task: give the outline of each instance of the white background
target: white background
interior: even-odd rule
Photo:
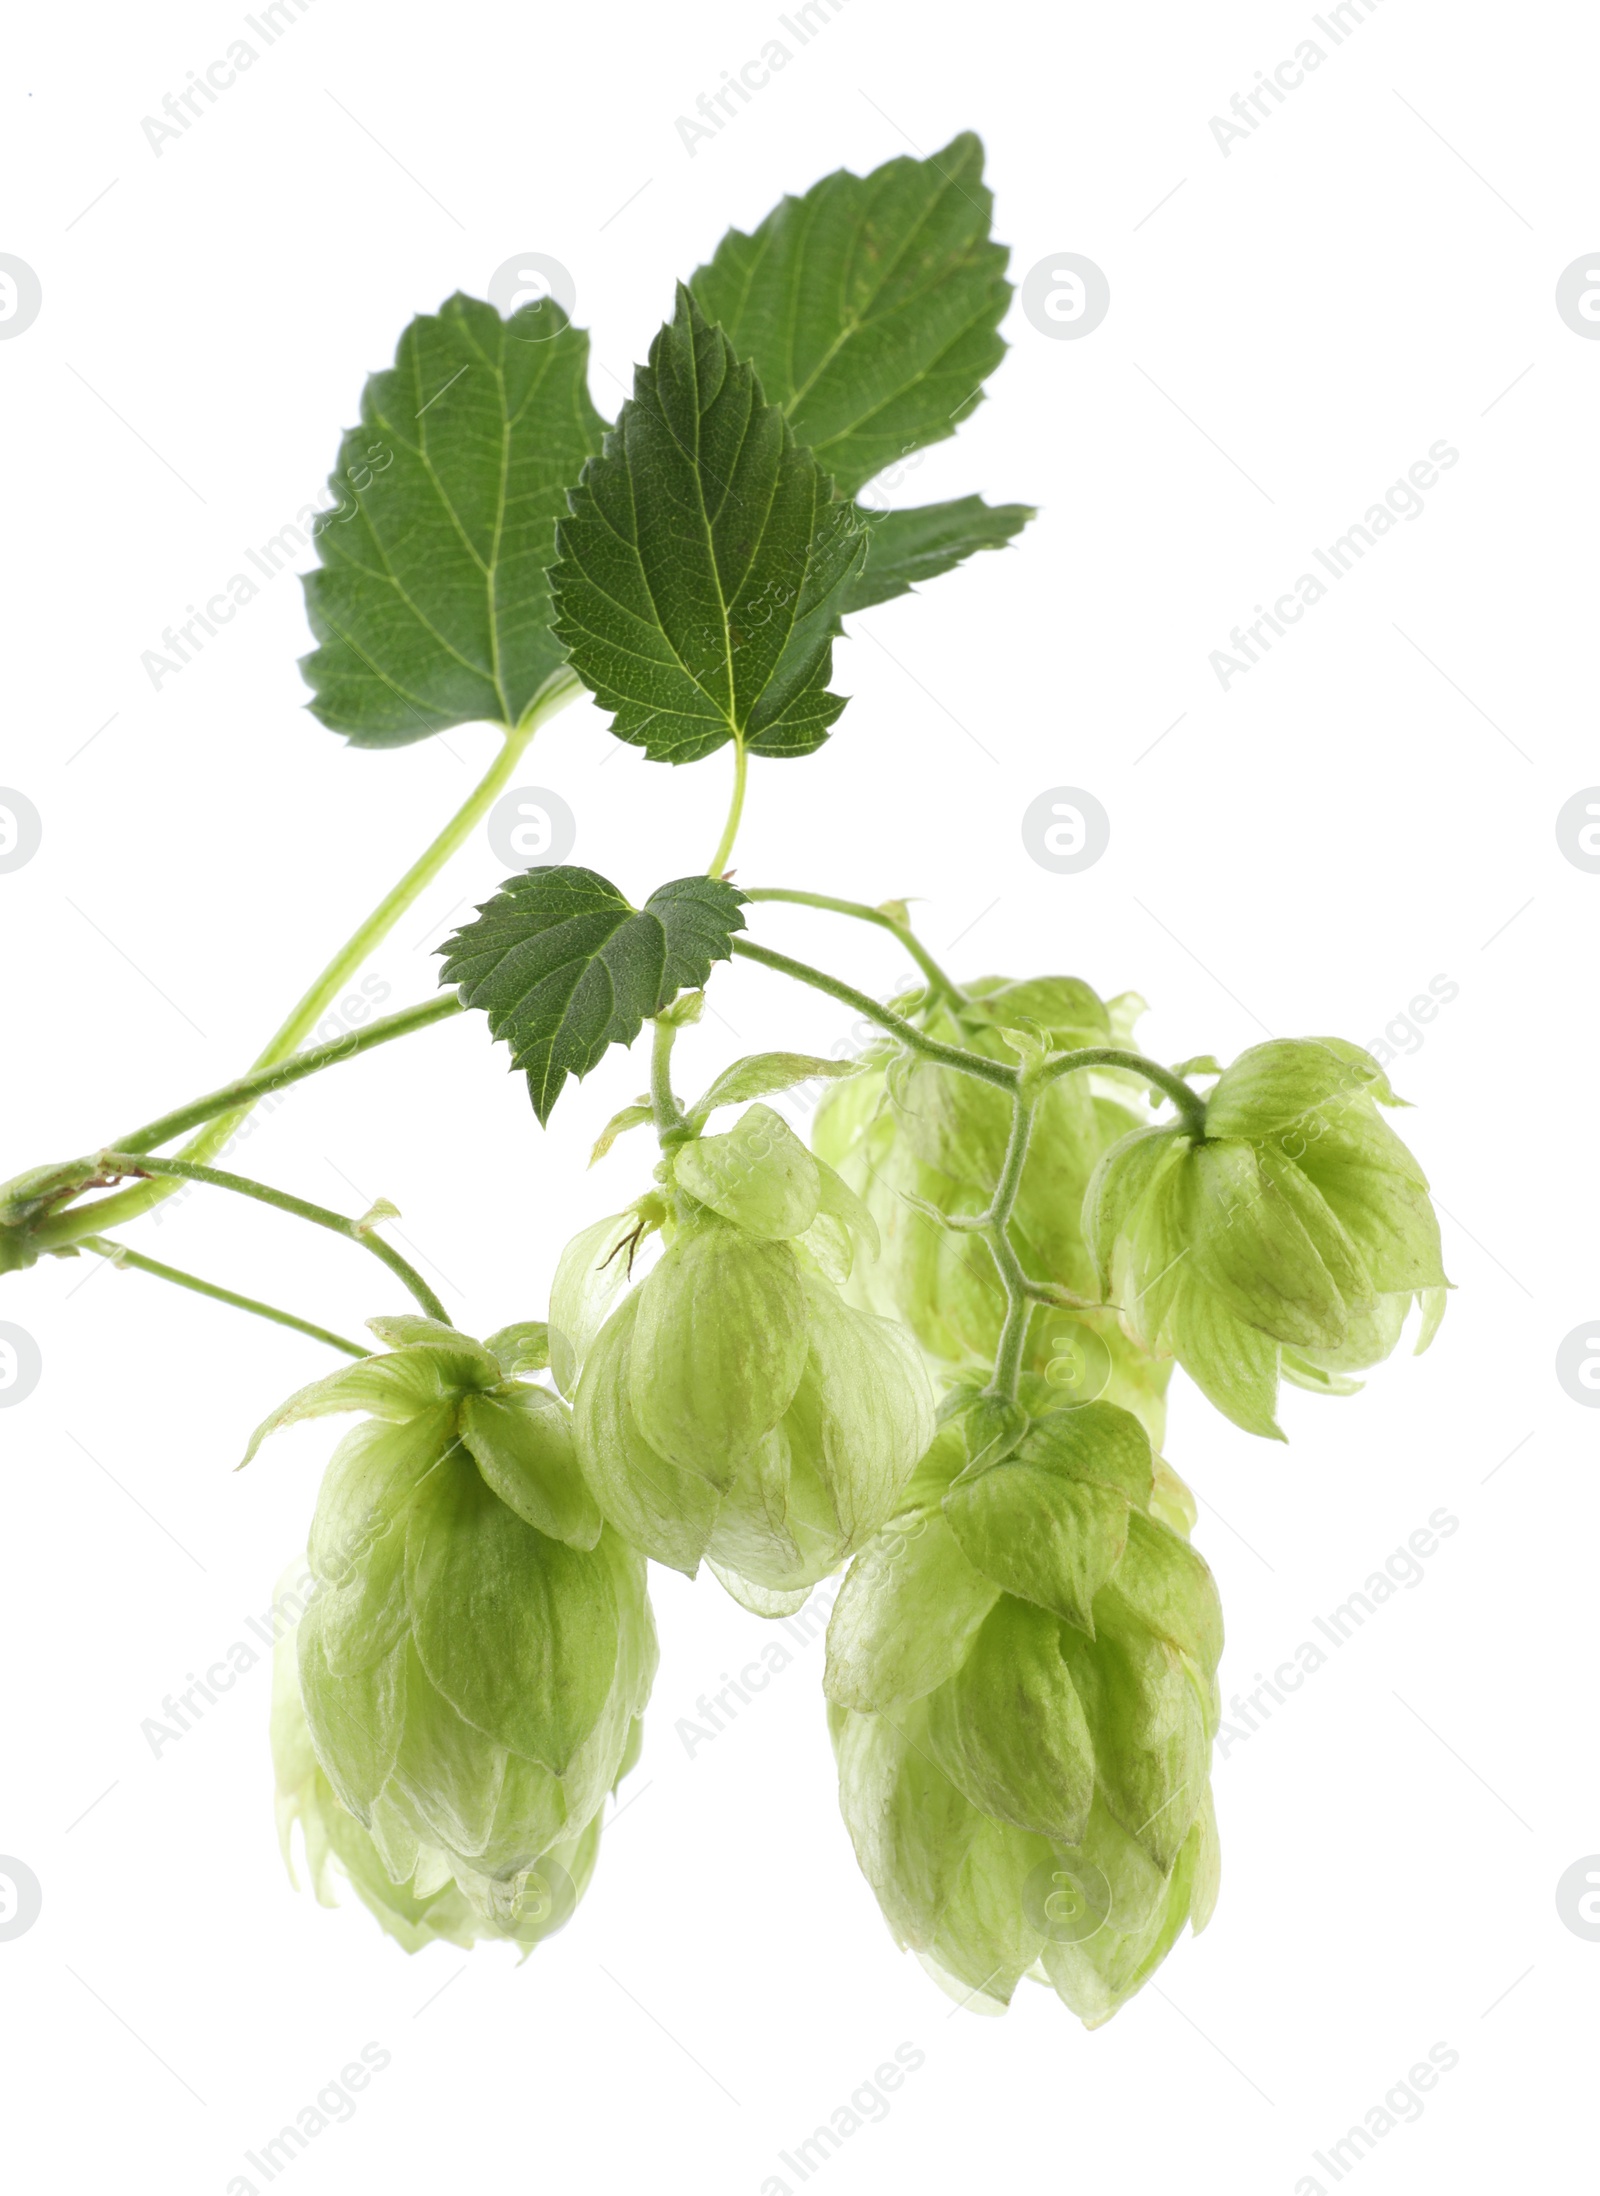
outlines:
[[[0,1172],[79,1152],[233,1073],[490,760],[483,727],[389,754],[351,751],[303,711],[299,589],[286,575],[157,693],[139,657],[311,498],[406,319],[532,249],[572,269],[608,417],[684,273],[788,189],[980,129],[1015,275],[1067,249],[1106,269],[1113,306],[1091,338],[1049,341],[1015,309],[988,403],[891,491],[905,502],[973,491],[1042,508],[1022,543],[860,620],[835,669],[853,703],[820,758],[754,768],[739,876],[861,896],[921,895],[927,937],[963,973],[1068,971],[1149,997],[1148,1050],[1231,1055],[1266,1032],[1376,1038],[1439,976],[1459,995],[1397,1046],[1405,1129],[1436,1181],[1456,1298],[1432,1354],[1395,1360],[1352,1402],[1287,1396],[1288,1450],[1238,1434],[1177,1380],[1169,1453],[1193,1485],[1229,1620],[1224,1692],[1253,1685],[1441,1506],[1459,1529],[1273,1721],[1215,1765],[1225,1882],[1214,1924],[1096,2035],[1028,1984],[1003,2022],[956,2012],[887,1936],[837,1818],[814,1648],[692,1760],[673,1725],[771,1635],[714,1586],[660,1577],[662,1663],[643,1761],[576,1922],[519,1972],[508,1947],[404,1957],[357,1906],[327,1914],[285,1882],[272,1827],[265,1663],[157,1760],[139,1725],[237,1638],[302,1540],[329,1434],[304,1428],[232,1476],[248,1428],[330,1360],[312,1344],[82,1258],[4,1279],[0,1310],[43,1350],[38,1391],[0,1418],[6,1731],[0,1842],[43,1882],[42,1919],[0,1950],[1,2123],[18,2187],[216,2192],[267,2184],[243,2162],[371,2040],[393,2064],[284,2174],[295,2189],[799,2188],[778,2161],[907,2041],[926,2063],[821,2172],[827,2188],[1331,2190],[1315,2160],[1439,2042],[1460,2064],[1355,2170],[1362,2190],[1493,2189],[1587,2156],[1596,1946],[1562,1926],[1556,1880],[1599,1844],[1591,1609],[1595,1425],[1555,1381],[1557,1344],[1594,1313],[1594,878],[1561,857],[1553,819],[1594,780],[1595,346],[1557,318],[1556,277],[1597,242],[1592,85],[1600,42],[1580,12],[1383,4],[1335,50],[1300,5],[1040,12],[852,1],[712,143],[687,154],[674,121],[775,34],[774,8],[316,4],[160,158],[139,124],[242,31],[228,4],[27,12],[6,34],[0,244],[39,272],[41,317],[1,350],[7,694],[0,776],[40,809],[43,849],[0,884],[6,1039]],[[636,1141],[584,1173],[596,1126],[643,1083],[642,1049],[566,1095],[546,1135],[473,1016],[326,1075],[261,1122],[236,1163],[346,1209],[382,1192],[463,1326],[538,1316],[565,1237],[642,1186],[650,1156]],[[674,773],[619,748],[585,704],[542,733],[519,782],[559,790],[578,816],[577,854],[634,893],[705,864],[720,825],[728,758]],[[129,1240],[346,1328],[392,1303],[354,1250],[198,1191]],[[1442,437],[1460,460],[1329,598],[1224,693],[1207,659]],[[847,1028],[828,1002],[746,967],[718,971],[683,1079],[778,1040],[826,1050]],[[481,835],[373,958],[394,1007],[429,993],[437,939],[502,873]],[[1109,853],[1083,876],[1049,875],[1021,847],[1023,807],[1059,784],[1093,789],[1113,819]],[[786,909],[757,933],[883,991],[901,971],[887,940]],[[1329,58],[1225,158],[1207,125],[1310,34]]]

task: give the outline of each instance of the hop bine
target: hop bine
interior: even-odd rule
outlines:
[[[575,1467],[566,1405],[520,1376],[544,1362],[544,1328],[511,1327],[482,1344],[425,1318],[372,1321],[379,1339],[394,1346],[300,1391],[257,1431],[249,1454],[271,1430],[327,1412],[367,1411],[328,1464],[312,1526],[308,1561],[319,1590],[299,1624],[298,1679],[311,1748],[332,1796],[367,1834],[386,1877],[418,1901],[448,1874],[470,1905],[505,1934],[518,1935],[547,1897],[537,1867],[548,1854],[576,1881],[593,1865],[592,1830],[605,1797],[634,1757],[657,1654],[642,1558],[604,1524]],[[341,1826],[330,1842],[360,1888],[373,1879],[365,1851]],[[316,1788],[316,1821],[330,1825]]]
[[[905,1322],[931,1360],[946,1370],[992,1365],[1007,1310],[1005,1291],[985,1243],[949,1223],[983,1211],[1002,1167],[1010,1125],[1010,1101],[993,1085],[886,1045],[869,1055],[868,1071],[829,1092],[817,1111],[812,1141],[862,1199],[882,1234],[882,1256],[871,1265],[858,1265],[846,1290],[853,1303]],[[1120,1138],[1148,1124],[1140,1082],[1123,1069],[1104,1068],[1058,1078],[1041,1092],[1009,1231],[1027,1273],[1080,1300],[1033,1323],[1027,1361],[1081,1401],[1102,1394],[1136,1412],[1159,1444],[1170,1367],[1129,1343],[1110,1310],[1090,1308],[1101,1291],[1081,1222],[1082,1201],[1097,1162]],[[1076,977],[1046,977],[1019,981],[990,977],[969,986],[959,1011],[920,991],[896,1002],[896,1011],[915,1016],[928,1035],[1013,1066],[1018,1055],[1006,1032],[1027,1029],[1053,1050],[1128,1044],[1145,1002],[1132,992],[1106,1002]]]

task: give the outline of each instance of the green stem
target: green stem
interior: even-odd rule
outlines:
[[[541,723],[582,689],[576,676],[565,665],[545,681],[514,728],[505,728],[501,750],[487,774],[434,840],[324,968],[253,1063],[254,1072],[270,1068],[292,1055],[334,999],[463,843],[508,784],[528,744]],[[144,1213],[173,1193],[165,1182],[149,1182],[104,1203],[96,1209],[96,1224],[101,1228],[119,1225]],[[250,1108],[246,1105],[218,1116],[180,1154],[201,1163],[218,1153]]]
[[[733,953],[827,992],[894,1035],[900,1042],[923,1057],[1013,1092],[1019,1088],[1018,1071],[971,1051],[935,1040],[855,987],[793,958],[737,937],[732,942]]]
[[[946,973],[912,931],[910,925],[877,908],[849,900],[792,889],[761,888],[748,890],[745,898],[758,902],[779,902],[803,905],[848,916],[884,929],[893,934],[928,977],[933,987],[952,1005],[958,1007],[965,1003],[965,994]]]
[[[463,1012],[459,996],[452,992],[375,1022],[332,1041],[246,1075],[116,1140],[116,1152],[142,1156],[157,1146],[218,1115],[240,1120],[257,1101],[324,1069],[413,1031]],[[142,1193],[134,1191],[61,1212],[29,1229],[31,1243],[39,1250],[57,1249],[98,1231],[104,1217],[116,1222],[135,1215],[128,1208]],[[26,1179],[28,1201],[34,1207],[68,1191],[76,1195],[95,1182],[95,1161],[79,1160]]]
[[[1128,1069],[1172,1098],[1180,1111],[1187,1132],[1199,1142],[1206,1139],[1206,1101],[1180,1077],[1158,1063],[1132,1051],[1109,1047],[1094,1047],[1075,1050],[1048,1062],[1030,1077],[1030,1086],[1036,1090],[1070,1072],[1100,1066]]]
[[[140,1270],[203,1296],[214,1299],[313,1338],[357,1359],[373,1354],[360,1345],[286,1311],[222,1287],[138,1253],[124,1245],[94,1235],[83,1239],[83,1246],[116,1265]]]
[[[730,805],[721,839],[706,873],[712,877],[720,877],[727,868],[740,825],[746,790],[748,755],[743,738],[736,732],[733,736],[735,756],[734,779]]]
[[[1014,1097],[1011,1127],[1002,1171],[985,1218],[985,1235],[1007,1293],[1008,1307],[998,1346],[993,1377],[985,1394],[1000,1401],[1015,1401],[1018,1392],[1022,1355],[1035,1298],[1030,1292],[1022,1265],[1009,1236],[1009,1225],[1018,1196],[1033,1124],[1035,1101],[1019,1093]]]
[[[665,1151],[683,1141],[687,1126],[685,1116],[672,1090],[670,1074],[671,1053],[677,1032],[677,1024],[666,1018],[657,1018],[653,1024],[650,1090],[654,1125],[661,1148]]]
[[[114,1150],[97,1156],[97,1169],[104,1174],[146,1174],[160,1179],[191,1180],[246,1196],[336,1233],[366,1248],[398,1277],[429,1317],[445,1325],[453,1325],[437,1296],[409,1263],[380,1236],[353,1219],[247,1177],[176,1158],[151,1158]]]

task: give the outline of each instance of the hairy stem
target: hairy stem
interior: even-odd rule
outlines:
[[[1069,1073],[1098,1066],[1108,1066],[1128,1069],[1172,1098],[1180,1111],[1186,1131],[1199,1142],[1206,1139],[1206,1102],[1186,1081],[1158,1063],[1132,1051],[1111,1047],[1097,1047],[1075,1050],[1048,1062],[1029,1078],[1035,1091]]]
[[[706,873],[712,877],[720,877],[727,868],[740,825],[746,790],[748,755],[743,738],[735,732],[733,739],[735,757],[733,786],[730,805],[721,839]]]
[[[401,1254],[369,1228],[334,1211],[249,1178],[178,1158],[153,1158],[117,1151],[97,1155],[97,1166],[103,1174],[145,1174],[157,1179],[191,1180],[246,1196],[336,1233],[366,1248],[397,1276],[428,1316],[446,1325],[453,1325],[436,1294]]]
[[[310,1337],[359,1360],[374,1353],[334,1332],[286,1311],[212,1283],[174,1267],[155,1260],[104,1237],[92,1236],[83,1239],[83,1246],[118,1266],[142,1271],[203,1296],[219,1301]]]
[[[333,957],[298,1002],[254,1062],[254,1072],[270,1068],[289,1057],[398,920],[458,850],[507,785],[538,725],[582,690],[576,675],[564,666],[547,680],[514,728],[505,728],[502,747],[489,771],[435,839]],[[122,1224],[149,1210],[173,1192],[169,1182],[152,1180],[96,1207],[94,1224],[101,1228]],[[201,1163],[218,1153],[250,1108],[248,1104],[217,1116],[184,1149],[182,1156]]]
[[[884,910],[853,901],[794,889],[760,888],[748,890],[745,897],[752,901],[798,904],[851,917],[890,931],[928,977],[934,990],[953,1006],[965,1004],[965,994],[947,974],[913,932],[909,924],[891,915]]]
[[[991,1083],[1013,1093],[1019,1086],[1018,1071],[974,1052],[935,1040],[855,987],[793,958],[737,937],[732,942],[733,953],[827,992],[887,1031],[918,1055]]]
[[[149,1151],[200,1124],[221,1117],[240,1120],[256,1102],[307,1077],[393,1039],[463,1012],[458,995],[450,993],[380,1020],[325,1044],[259,1069],[116,1140],[117,1153],[143,1157]],[[40,1250],[58,1249],[99,1231],[102,1221],[132,1217],[171,1192],[155,1182],[145,1204],[134,1203],[144,1192],[130,1191],[56,1214],[29,1229],[31,1242]],[[26,1180],[31,1200],[47,1199],[53,1182],[56,1194],[77,1193],[95,1182],[96,1162],[83,1159]]]
[[[682,1141],[686,1123],[682,1109],[672,1089],[670,1073],[671,1056],[678,1025],[670,1019],[660,1018],[653,1022],[650,1093],[654,1127],[663,1152]]]

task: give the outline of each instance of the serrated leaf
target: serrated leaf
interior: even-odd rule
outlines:
[[[784,1052],[758,1054],[738,1060],[720,1073],[689,1111],[688,1118],[698,1129],[716,1109],[783,1091],[815,1079],[843,1079],[860,1073],[864,1064],[858,1059],[842,1060]]]
[[[926,506],[864,514],[869,540],[867,562],[848,590],[843,608],[849,614],[904,594],[914,586],[950,570],[977,551],[1003,548],[1036,514],[1032,507],[1020,505],[989,506],[977,495]]]
[[[753,753],[780,756],[808,753],[822,742],[845,703],[825,690],[844,593],[866,557],[866,537],[850,506],[835,500],[827,474],[802,447],[749,368],[680,284],[674,317],[658,334],[602,453],[586,465],[559,531],[560,555],[552,573],[558,633],[579,676],[613,717],[612,731],[659,761],[690,762],[737,738]]]
[[[725,328],[739,357],[752,359],[769,398],[779,404],[797,436],[849,495],[898,458],[951,434],[981,398],[983,382],[1006,350],[997,329],[1010,301],[1006,249],[990,240],[992,198],[982,181],[983,148],[977,136],[965,132],[928,160],[894,159],[862,178],[841,170],[823,179],[801,198],[785,197],[752,235],[731,231],[690,283],[705,313]]]
[[[487,720],[513,726],[565,654],[551,630],[548,573],[568,486],[600,444],[604,423],[587,394],[588,340],[549,299],[525,307],[506,322],[491,305],[456,294],[436,314],[416,317],[399,339],[394,367],[370,377],[362,398],[362,424],[344,435],[331,483],[340,505],[313,529],[322,564],[304,577],[308,619],[320,646],[301,662],[319,721],[364,746],[403,745],[458,723]]]
[[[514,1067],[525,1070],[535,1113],[544,1124],[569,1074],[584,1077],[613,1043],[631,1044],[646,1017],[660,1011],[682,987],[704,984],[713,961],[730,957],[732,934],[744,928],[740,891],[718,879],[691,876],[659,887],[639,910],[599,874],[575,865],[530,870],[510,879],[445,946],[441,984],[457,983],[464,1004],[487,1011],[492,1036],[510,1044]]]

